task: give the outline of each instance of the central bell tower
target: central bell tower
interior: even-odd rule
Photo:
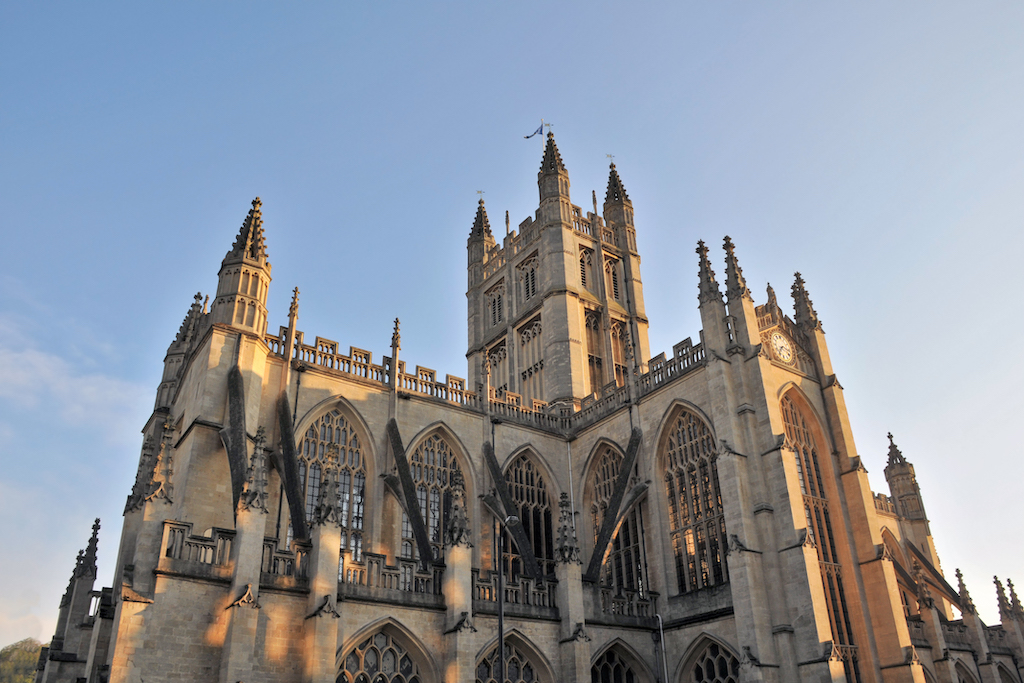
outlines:
[[[532,409],[548,404],[579,405],[583,399],[616,385],[622,386],[634,372],[645,372],[649,348],[632,206],[615,165],[611,164],[602,215],[597,214],[597,197],[593,194],[593,211],[585,211],[571,202],[569,176],[552,134],[548,133],[538,179],[539,205],[535,215],[524,220],[515,231],[509,230],[500,246],[492,234],[484,202],[481,198],[468,242],[468,352],[470,386]]]

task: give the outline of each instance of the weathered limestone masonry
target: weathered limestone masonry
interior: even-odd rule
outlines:
[[[299,291],[295,289],[286,325],[268,334],[267,294],[272,278],[258,198],[223,261],[213,302],[197,295],[167,353],[152,415],[145,426],[136,481],[127,499],[113,588],[94,590],[99,522],[75,564],[53,639],[40,658],[37,681],[267,683],[495,683],[503,666],[508,681],[631,683],[860,682],[1020,683],[1024,654],[1024,612],[1012,582],[995,580],[1001,624],[983,624],[958,571],[955,589],[941,569],[913,466],[892,442],[885,471],[890,495],[870,491],[817,313],[799,273],[792,287],[793,316],[785,314],[770,286],[764,303],[755,306],[731,239],[724,238],[724,294],[703,241],[697,245],[699,335],[651,358],[632,204],[614,164],[600,215],[595,192],[589,212],[571,203],[569,173],[549,132],[538,178],[539,209],[497,243],[481,199],[468,240],[468,381],[402,361],[397,319],[388,355],[376,362],[371,352],[318,337],[308,340],[299,329]],[[498,609],[504,613],[504,648],[498,643]]]

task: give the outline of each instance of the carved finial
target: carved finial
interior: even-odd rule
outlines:
[[[729,236],[725,236],[723,245],[726,252],[726,291],[730,302],[736,301],[741,298],[752,300],[749,290],[746,285],[744,277],[735,254],[733,242]]]
[[[202,316],[206,312],[201,292],[197,292],[181,325],[172,346],[181,345],[187,351],[191,343],[195,340],[196,336]]]
[[[556,560],[563,563],[572,563],[581,564],[577,540],[573,523],[573,514],[570,501],[567,493],[562,491],[559,502],[560,516],[555,551]]]
[[[772,286],[768,283],[766,288],[767,296],[767,305],[773,308],[778,308],[777,298],[774,290]]]
[[[268,514],[268,508],[266,502],[268,494],[267,489],[268,478],[265,449],[266,433],[263,426],[259,426],[253,439],[254,447],[238,504],[240,509],[247,510],[256,510]]]
[[[555,142],[553,134],[549,129],[543,158],[540,173],[543,174],[562,171],[566,171],[565,167]],[[543,124],[549,126],[554,124]]]
[[[792,294],[795,306],[795,321],[798,326],[811,329],[822,329],[811,300],[806,290],[805,283],[800,273],[798,271],[795,275],[795,279],[792,289]]]
[[[401,338],[400,333],[400,320],[396,317],[394,321],[394,325],[392,339],[391,341],[392,345],[392,349],[400,349]]]
[[[708,258],[708,250],[704,242],[700,240],[696,252],[699,256],[699,302],[703,304],[722,301],[722,295],[720,291]]]
[[[485,235],[490,235],[491,231],[487,214],[482,196],[478,201],[478,206],[471,232],[471,236],[481,237]]]
[[[957,567],[955,574],[958,580],[958,589],[960,600],[960,607],[962,612],[974,614],[976,609],[965,584],[961,570]]]
[[[289,319],[298,318],[299,298],[300,291],[297,286],[293,288],[293,296],[290,304],[289,311]]]
[[[598,211],[597,206],[596,191],[592,190],[592,196],[593,212],[596,216]]]
[[[1015,588],[1011,579],[1007,578],[1006,582],[1009,591],[1011,612],[1017,620],[1024,620],[1024,609],[1015,591]]]
[[[1013,613],[1007,600],[1002,583],[1000,581],[996,575],[993,578],[997,591],[997,600],[1001,621],[1006,622],[1013,619]]]
[[[605,200],[605,204],[614,203],[631,204],[630,200],[617,171],[614,162],[610,162],[610,166],[609,177]]]
[[[510,234],[510,220],[509,211],[507,210],[506,209],[505,214],[506,236]]]
[[[243,257],[259,261],[267,258],[261,211],[261,199],[257,196],[252,203],[252,207],[242,225],[230,252],[228,256]]]
[[[899,448],[895,444],[893,440],[893,436],[890,431],[887,435],[889,441],[888,462],[888,466],[891,466],[899,464],[905,464],[906,461]]]
[[[452,496],[451,505],[451,512],[446,526],[444,530],[444,542],[446,547],[453,547],[463,545],[467,547],[472,547],[470,540],[471,535],[465,500],[465,485],[463,476],[460,469],[454,469],[450,476],[450,488]]]

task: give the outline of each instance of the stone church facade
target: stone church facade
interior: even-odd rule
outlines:
[[[383,357],[300,331],[297,289],[284,327],[269,333],[266,303],[271,274],[258,198],[223,261],[212,302],[197,296],[166,356],[152,416],[146,424],[136,480],[127,502],[112,588],[95,589],[99,519],[61,602],[57,631],[40,658],[37,682],[142,682],[493,683],[501,676],[513,683],[733,683],[744,681],[1019,683],[1024,659],[1024,613],[1012,584],[996,582],[1001,624],[983,624],[961,579],[953,587],[941,569],[913,467],[893,443],[885,472],[890,494],[873,494],[859,457],[821,324],[799,273],[792,287],[794,315],[786,315],[770,287],[764,304],[755,305],[729,237],[724,238],[724,295],[703,242],[697,248],[702,331],[651,358],[632,204],[613,163],[601,214],[572,205],[568,173],[550,132],[538,177],[538,211],[497,242],[481,199],[468,240],[468,381],[402,361],[398,320],[389,353]],[[499,591],[505,638],[498,646]]]

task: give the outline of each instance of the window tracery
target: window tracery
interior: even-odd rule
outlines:
[[[462,472],[451,447],[439,433],[434,433],[426,438],[415,450],[410,457],[410,471],[416,490],[420,510],[433,551],[433,560],[443,560],[443,540],[444,530],[450,519],[452,508],[452,496],[454,487],[463,485]],[[401,556],[414,559],[418,558],[418,551],[408,514],[403,511]]]
[[[487,315],[489,320],[490,326],[494,327],[505,321],[504,302],[504,286],[499,284],[487,292]]]
[[[419,666],[406,649],[391,635],[383,630],[354,647],[344,658],[341,671],[337,677],[336,683],[421,683],[422,675]]]
[[[670,532],[676,566],[679,593],[689,592],[728,582],[728,574],[725,552],[727,546],[724,513],[717,469],[717,453],[711,431],[701,419],[688,410],[680,410],[669,429],[665,459],[666,472],[665,479],[670,521]]]
[[[592,665],[591,672],[592,683],[639,683],[640,679],[625,660],[611,647]]]
[[[781,408],[784,424],[787,446],[794,451],[800,488],[802,492],[808,535],[816,547],[833,638],[838,645],[854,646],[853,633],[846,601],[842,573],[830,515],[828,497],[823,481],[823,471],[818,455],[818,449],[806,415],[788,394],[781,400]],[[851,652],[843,659],[848,678],[851,682],[860,682],[860,675],[855,653]]]
[[[620,321],[613,321],[611,325],[612,357],[615,373],[615,379],[618,386],[624,386],[627,376],[626,353],[626,344],[629,343],[629,336],[625,322]]]
[[[699,654],[694,663],[691,680],[695,683],[739,683],[740,679],[739,668],[739,662],[736,656],[717,643],[711,641],[704,650]]]
[[[642,511],[638,505],[629,511],[612,541],[611,549],[601,569],[600,585],[618,590],[640,591],[641,597],[646,592],[647,582]],[[592,495],[591,512],[595,542],[605,517],[608,504],[612,496],[620,473],[623,457],[617,450],[606,445],[599,456],[591,479]]]
[[[580,266],[580,275],[582,287],[590,289],[594,286],[593,277],[593,254],[592,250],[581,248],[579,260]]]
[[[307,429],[299,448],[299,471],[300,489],[304,491],[305,513],[307,523],[311,523],[319,493],[325,467],[337,467],[339,484],[337,496],[341,533],[341,550],[351,550],[353,560],[359,561],[362,554],[363,538],[366,475],[365,464],[358,435],[353,426],[336,407],[319,418]],[[289,543],[291,539],[291,529],[289,524]]]
[[[619,271],[618,261],[609,259],[605,264],[606,278],[606,294],[617,301],[620,300]]]
[[[505,647],[505,682],[510,683],[545,683],[543,678],[539,676],[536,667],[522,651],[507,641]],[[490,653],[480,660],[476,669],[476,683],[498,683],[499,670],[498,655],[498,649],[496,646]]]
[[[490,365],[490,386],[494,388],[497,392],[504,392],[508,390],[508,356],[505,341],[501,341],[488,351],[488,361]]]
[[[505,473],[505,478],[512,498],[517,507],[522,528],[532,544],[532,549],[543,575],[553,574],[555,565],[552,506],[541,471],[527,454],[523,453],[518,456]],[[510,534],[505,534],[504,571],[510,581],[517,581],[523,567],[520,552]]]
[[[585,316],[586,337],[588,358],[588,371],[589,394],[599,391],[603,385],[602,351],[601,328],[601,314],[596,311],[588,311]]]
[[[538,262],[535,256],[523,262],[519,267],[519,282],[521,295],[524,301],[528,301],[537,295],[537,278]]]

